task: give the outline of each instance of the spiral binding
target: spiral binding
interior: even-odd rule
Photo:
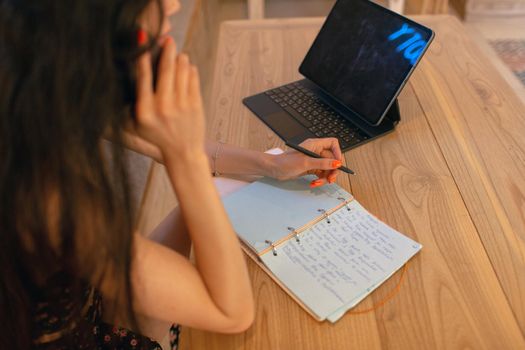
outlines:
[[[327,223],[330,224],[331,222],[328,212],[324,209],[318,209],[318,212],[323,213],[324,218],[326,218]]]
[[[293,235],[294,236],[297,243],[301,243],[300,242],[299,234],[295,228],[289,226],[287,228]],[[328,212],[324,209],[321,208],[317,210],[318,212],[323,214],[323,219],[327,219],[326,220],[329,225],[331,222]],[[265,243],[269,245],[271,247],[273,255],[277,257],[277,253],[276,246],[273,242],[269,240],[265,240]],[[346,199],[342,197],[338,197],[338,201],[339,200],[343,201],[348,211],[351,211],[351,209],[348,204],[349,204],[347,200]]]
[[[276,248],[273,242],[269,240],[265,240],[265,243],[269,244],[271,246],[273,255],[276,256],[277,256],[277,253]]]
[[[338,200],[342,200],[340,201],[344,202],[345,206],[347,210],[347,211],[351,211],[351,208],[349,207],[349,203],[346,199],[342,197],[338,197]]]
[[[295,228],[291,227],[287,227],[287,229],[293,233],[295,237],[296,241],[297,242],[299,243],[300,241],[298,233]]]

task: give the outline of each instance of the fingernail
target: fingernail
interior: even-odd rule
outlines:
[[[318,180],[320,179],[316,180],[315,180],[310,183],[310,187],[312,188],[320,186],[323,183],[322,180]]]
[[[341,166],[342,164],[342,162],[338,160],[334,160],[332,163],[332,167],[335,168],[337,168]]]
[[[172,38],[168,36],[165,40],[164,39],[163,45],[166,47],[171,44],[173,43],[173,39]]]
[[[142,45],[146,43],[147,39],[147,34],[143,29],[139,29],[137,35],[137,40],[139,45]]]

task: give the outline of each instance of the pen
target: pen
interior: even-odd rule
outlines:
[[[314,158],[324,158],[319,155],[308,150],[298,145],[289,142],[285,142],[285,144],[289,147],[294,149],[304,154]],[[356,175],[354,171],[344,166],[342,166],[337,169],[352,175]]]

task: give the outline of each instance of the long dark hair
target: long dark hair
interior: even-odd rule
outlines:
[[[52,277],[61,272],[62,281],[77,303],[70,324],[81,317],[81,302],[86,283],[97,285],[109,279],[114,280],[114,293],[110,297],[131,323],[137,325],[131,307],[132,301],[130,275],[132,250],[133,214],[123,152],[119,144],[123,126],[130,116],[133,99],[132,70],[135,60],[144,48],[139,48],[136,41],[138,18],[152,0],[0,0],[0,297],[0,343],[11,348],[30,348],[32,344],[35,304],[41,300]],[[110,133],[116,141],[107,155],[102,151],[100,139]]]

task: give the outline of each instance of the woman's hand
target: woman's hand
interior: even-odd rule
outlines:
[[[272,177],[282,180],[293,178],[307,174],[314,174],[319,178],[311,182],[310,186],[315,187],[323,185],[326,183],[334,183],[338,174],[338,169],[342,164],[342,154],[337,138],[323,138],[321,139],[308,139],[302,142],[300,146],[322,156],[324,158],[312,158],[294,150],[289,150],[282,154],[274,156],[274,161],[272,167]]]
[[[151,158],[157,162],[163,164],[163,159],[162,154],[159,148],[155,145],[147,141],[138,135],[136,129],[136,123],[130,119],[130,122],[124,127],[122,135],[122,141],[125,147],[136,152]]]
[[[157,84],[154,91],[151,57],[149,52],[144,53],[138,60],[137,75],[137,94],[135,131],[137,135],[145,141],[159,148],[163,158],[169,155],[186,158],[204,154],[205,121],[198,72],[195,66],[190,64],[188,56],[184,54],[177,55],[175,43],[172,38],[168,37],[164,44],[158,70]]]

